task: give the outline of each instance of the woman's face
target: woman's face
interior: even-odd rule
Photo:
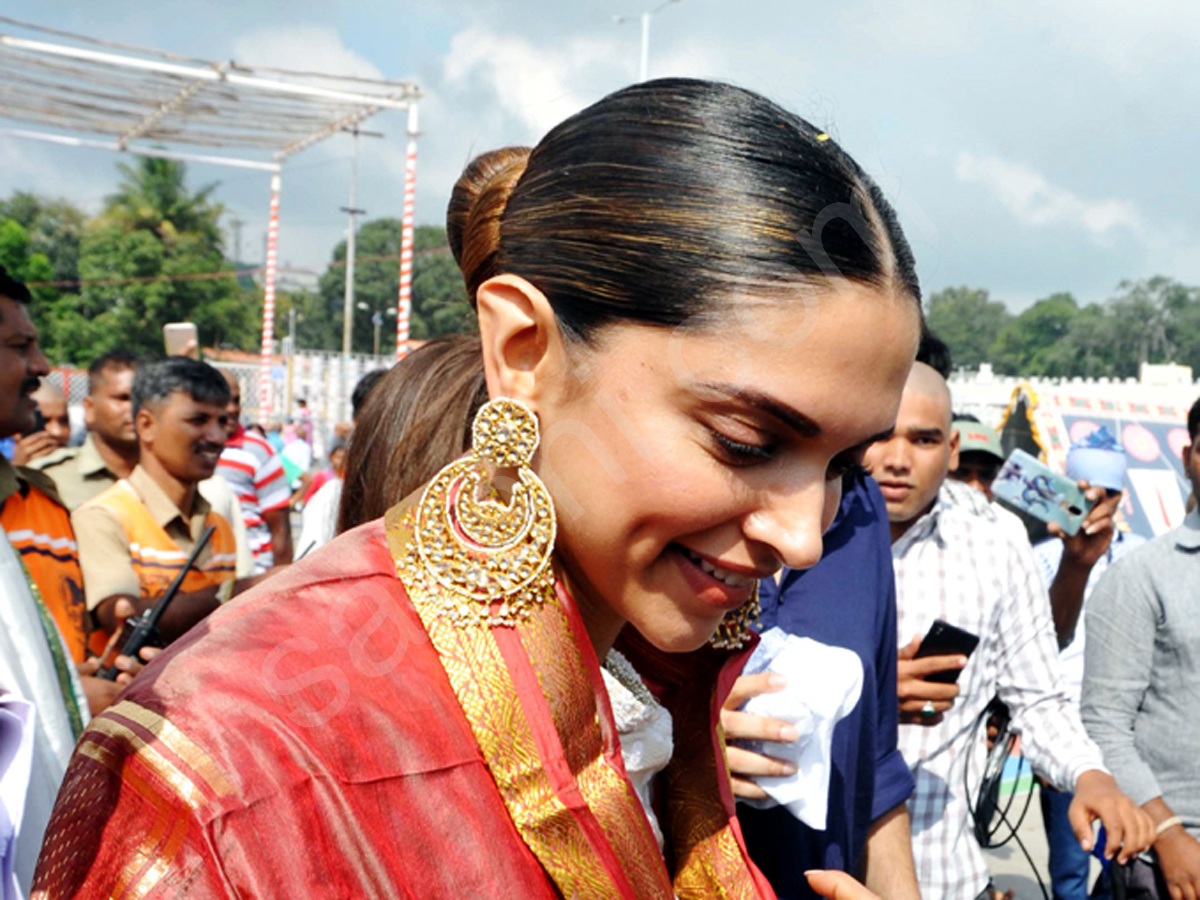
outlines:
[[[676,652],[695,649],[709,638],[724,614],[748,601],[755,582],[785,566],[808,568],[820,559],[823,533],[839,508],[841,474],[859,461],[867,443],[891,429],[919,336],[916,303],[859,284],[814,302],[778,300],[745,306],[727,321],[684,330],[621,324],[603,332],[595,348],[571,354],[575,368],[558,388],[538,392],[543,441],[534,465],[555,498],[559,521],[558,555],[592,637],[615,634],[626,621],[660,649]],[[771,337],[803,333],[802,339]]]

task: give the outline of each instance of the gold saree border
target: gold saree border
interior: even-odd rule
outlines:
[[[453,626],[439,617],[438,584],[407,563],[413,529],[408,506],[390,509],[385,519],[387,539],[400,578],[440,658],[443,667],[510,816],[522,838],[564,897],[592,900],[633,899],[622,871],[611,872],[600,857],[604,848],[595,847],[575,812],[560,798],[545,769],[534,732],[502,652],[490,627]]]
[[[571,599],[559,596],[517,628],[548,707],[561,743],[562,752],[583,798],[620,861],[637,897],[672,896],[671,887],[661,852],[640,802],[627,778],[616,739],[610,734],[606,741],[597,707],[598,693],[589,672],[579,641],[587,636],[574,633],[566,605]]]
[[[111,772],[156,812],[151,825],[118,873],[109,897],[113,900],[143,900],[161,883],[181,850],[192,822],[190,814],[205,804],[233,793],[233,786],[208,755],[164,716],[126,699],[94,718],[81,738],[77,751]],[[48,900],[56,895],[52,887],[34,892],[35,900]]]
[[[733,654],[711,650],[697,651],[696,670],[686,684],[674,684],[675,701],[671,708],[674,723],[675,751],[669,764],[657,779],[663,795],[664,831],[675,866],[674,889],[679,900],[753,900],[774,896],[753,867],[737,830],[723,733],[717,713],[719,684],[728,665]],[[661,654],[640,637],[620,639],[621,649],[639,672],[652,679],[662,675],[664,684],[671,683]],[[685,735],[708,735],[708,740],[685,740]]]

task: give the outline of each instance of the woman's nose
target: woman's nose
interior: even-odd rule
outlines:
[[[796,569],[807,569],[819,562],[823,551],[823,533],[828,524],[827,508],[830,498],[826,483],[813,485],[793,494],[773,498],[747,517],[743,527],[747,538],[772,548],[781,564]],[[837,509],[835,497],[832,508]]]

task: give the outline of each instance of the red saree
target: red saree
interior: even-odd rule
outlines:
[[[158,660],[86,731],[66,776],[39,861],[33,897],[234,897],[459,898],[771,898],[774,894],[748,858],[735,817],[716,716],[745,655],[711,650],[667,658],[634,639],[622,649],[675,715],[675,758],[658,779],[656,798],[667,842],[666,865],[627,778],[599,668],[574,605],[565,593],[518,627],[460,629],[425,623],[396,575],[397,554],[406,537],[399,510],[351,532],[214,614]]]

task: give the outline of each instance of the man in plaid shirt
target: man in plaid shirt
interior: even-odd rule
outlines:
[[[884,493],[891,528],[896,584],[900,656],[898,686],[901,719],[899,745],[917,783],[910,803],[917,874],[925,900],[971,900],[988,890],[987,866],[971,826],[968,791],[978,790],[986,755],[985,709],[995,695],[1007,704],[1027,756],[1040,774],[1061,789],[1075,792],[1070,819],[1082,846],[1091,849],[1093,820],[1100,818],[1109,833],[1106,853],[1123,861],[1151,844],[1154,832],[1148,817],[1119,790],[1064,691],[1048,597],[1029,550],[1010,537],[981,493],[946,479],[956,460],[957,442],[952,431],[949,389],[937,371],[917,362],[906,387],[893,436],[870,447],[864,461]],[[979,636],[980,642],[969,661],[957,656],[913,660],[921,636],[939,618]],[[962,668],[958,686],[925,681],[926,675],[949,668]]]

